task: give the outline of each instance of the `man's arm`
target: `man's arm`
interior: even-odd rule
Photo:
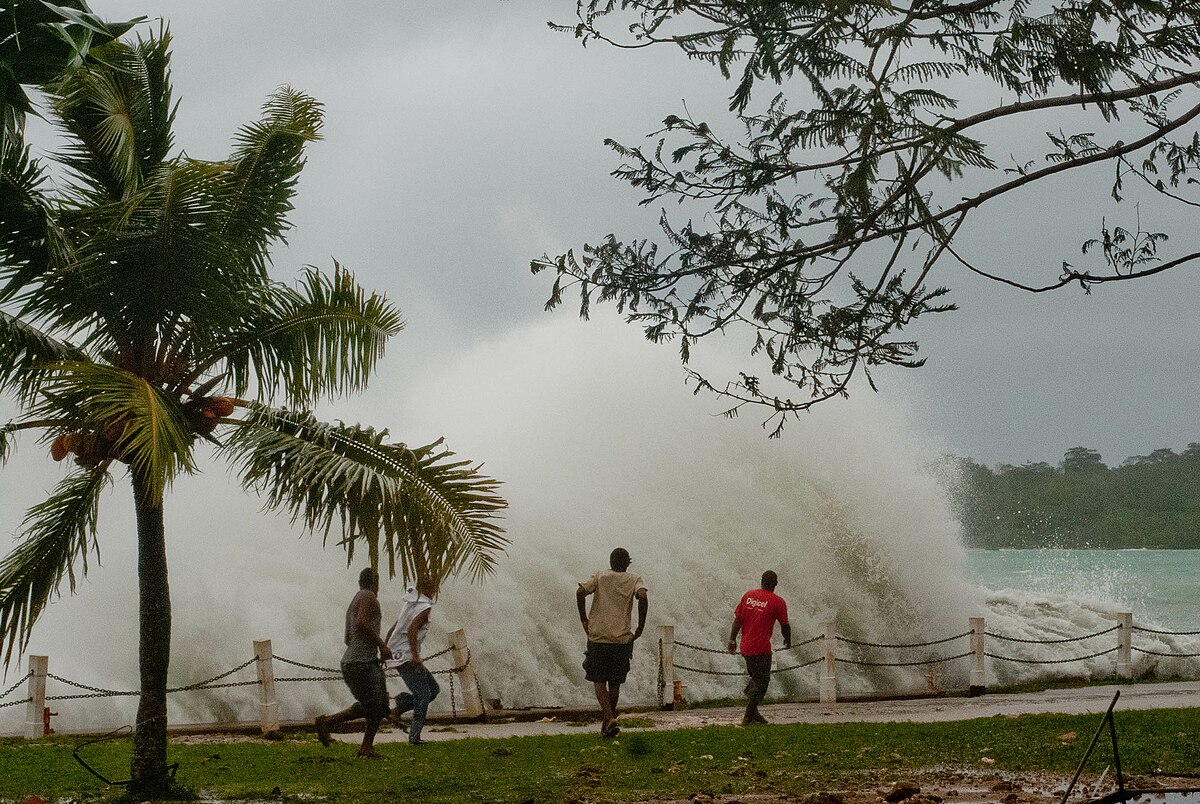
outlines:
[[[431,609],[427,608],[415,617],[407,630],[407,637],[412,657],[412,663],[418,665],[422,663],[419,653],[418,647],[418,634],[421,628],[429,621]]]
[[[729,653],[732,654],[736,653],[737,641],[737,637],[741,627],[740,621],[735,617],[733,620],[727,647]]]
[[[791,631],[790,624],[784,622],[781,626],[781,632],[784,642],[784,648],[791,648]]]
[[[586,598],[589,594],[581,585],[577,589],[577,606],[581,623],[586,636],[588,633],[588,619],[586,609]]]
[[[386,642],[373,627],[373,623],[381,616],[381,609],[377,598],[373,595],[365,595],[360,596],[355,605],[354,623],[356,628],[361,636],[368,641],[374,642],[378,647],[382,659],[386,660],[391,658],[391,652]]]
[[[636,594],[638,605],[638,624],[636,630],[633,635],[634,640],[640,637],[643,632],[647,618],[648,608],[648,596],[645,589],[641,589]]]

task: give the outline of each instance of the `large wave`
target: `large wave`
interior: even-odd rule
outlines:
[[[782,439],[768,440],[752,410],[732,421],[713,415],[720,403],[690,394],[670,349],[650,347],[630,327],[598,321],[583,325],[560,316],[479,347],[417,386],[389,388],[388,377],[375,386],[387,415],[363,414],[414,440],[444,434],[463,455],[487,457],[486,471],[505,481],[511,548],[486,583],[447,583],[436,605],[428,650],[439,650],[446,631],[465,629],[484,696],[512,706],[589,704],[594,699],[580,667],[584,641],[575,610],[575,583],[605,565],[612,546],[627,546],[650,592],[650,627],[638,647],[623,703],[648,705],[657,699],[657,625],[674,625],[676,640],[712,649],[723,646],[736,600],[767,568],[777,571],[797,642],[818,635],[830,619],[848,639],[889,643],[926,641],[964,632],[971,616],[987,616],[989,630],[1045,638],[1110,627],[1119,603],[988,590],[968,582],[959,531],[942,489],[925,468],[934,456],[928,433],[919,433],[892,396],[865,393],[825,405],[790,426]],[[337,667],[343,609],[353,592],[358,567],[280,517],[263,516],[231,479],[216,475],[178,480],[167,507],[174,627],[171,684],[182,685],[209,678],[252,657],[251,640],[271,638],[277,655],[317,666]],[[104,689],[136,690],[136,606],[131,516],[125,484],[118,482],[101,521],[104,566],[93,569],[77,594],[54,603],[37,625],[28,653],[50,655],[51,673]],[[175,723],[255,719],[258,690],[248,686],[171,695],[170,716]],[[306,719],[350,702],[341,683],[284,682],[278,688],[283,719]],[[132,697],[53,701],[62,730],[131,723]],[[840,666],[839,694],[918,689],[926,686],[925,669]],[[681,672],[689,698],[740,695],[740,678]],[[27,506],[54,481],[41,461],[12,494],[11,470],[4,478],[6,503]],[[772,694],[816,696],[819,664],[780,675]],[[736,658],[677,649],[676,663],[724,671],[741,670]],[[1047,671],[1037,666],[992,663],[989,677],[1003,684]],[[940,664],[938,683],[947,688],[966,686],[968,659]],[[0,732],[19,732],[25,707],[0,708]],[[821,655],[819,642],[780,656],[780,664],[799,664]],[[1074,665],[1070,673],[1110,674],[1112,656]],[[403,589],[386,580],[380,595],[387,613],[397,609]],[[1062,656],[1061,648],[1014,644],[1021,656]],[[930,656],[966,651],[966,640],[927,651]],[[313,675],[308,669],[276,664],[277,676]],[[81,692],[52,681],[51,695]],[[253,667],[224,681],[254,680]]]

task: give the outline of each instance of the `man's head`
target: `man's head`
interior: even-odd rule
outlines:
[[[360,571],[359,578],[359,584],[361,589],[366,589],[377,593],[379,586],[379,578],[377,572],[369,566]]]
[[[761,587],[768,591],[774,591],[778,582],[777,574],[774,571],[768,570],[762,574],[761,581]]]
[[[619,547],[613,550],[610,554],[610,566],[612,570],[619,572],[623,572],[629,567],[631,560],[629,552],[625,548]]]

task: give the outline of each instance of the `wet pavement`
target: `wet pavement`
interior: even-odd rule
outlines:
[[[987,694],[976,697],[930,697],[901,700],[846,701],[827,705],[815,702],[766,704],[760,710],[773,723],[897,722],[935,722],[1042,713],[1079,714],[1103,714],[1118,689],[1121,694],[1115,711],[1184,708],[1200,708],[1200,681],[1096,686],[1016,694]],[[501,738],[519,736],[586,733],[598,729],[595,710],[540,710],[540,719],[521,712],[489,712],[487,723],[452,722],[436,717],[427,722],[422,738],[430,742],[469,738]],[[643,731],[739,724],[743,713],[740,707],[689,709],[678,711],[621,711],[621,718],[638,725],[623,727],[625,731]],[[380,733],[376,742],[406,742],[406,733],[394,728]],[[361,733],[334,734],[334,739],[357,744],[361,739]]]

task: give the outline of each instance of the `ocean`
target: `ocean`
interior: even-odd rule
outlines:
[[[1121,605],[1134,615],[1135,624],[1180,631],[1200,631],[1200,606],[1197,595],[1200,590],[1200,550],[1153,550],[1040,549],[1036,550],[968,550],[966,568],[971,581],[990,590],[1008,589],[1026,593],[1100,601]]]

